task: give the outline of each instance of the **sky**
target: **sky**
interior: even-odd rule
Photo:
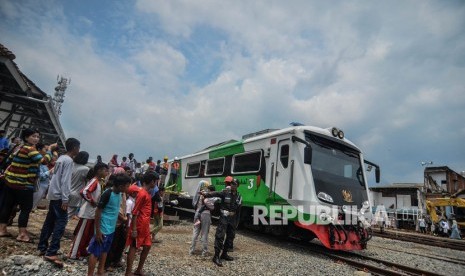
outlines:
[[[68,78],[72,81],[67,89],[60,119],[66,137],[77,137],[81,142],[81,150],[87,150],[94,159],[99,153],[107,162],[114,153],[121,157],[133,152],[139,162],[150,156],[156,159],[186,155],[222,141],[241,138],[243,134],[269,128],[286,128],[291,121],[324,128],[335,126],[343,130],[347,138],[361,148],[365,158],[381,166],[381,183],[422,183],[424,167],[420,163],[432,161],[434,166],[447,166],[457,172],[465,171],[465,1],[318,1],[296,0],[283,1],[145,0],[118,1],[58,0],[1,0],[0,5],[0,42],[16,55],[15,61],[23,73],[45,92],[53,97],[57,74]]]

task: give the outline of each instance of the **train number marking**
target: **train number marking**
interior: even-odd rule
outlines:
[[[254,184],[253,182],[255,181],[253,179],[249,179],[249,185],[247,187],[248,189],[252,189]]]

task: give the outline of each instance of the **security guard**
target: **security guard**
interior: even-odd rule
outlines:
[[[233,179],[231,176],[227,176],[224,180],[226,187],[223,191],[219,192],[202,193],[206,197],[218,197],[222,199],[220,206],[220,217],[215,236],[215,254],[212,260],[217,266],[222,266],[221,258],[229,262],[235,259],[227,254],[227,249],[232,247],[233,241],[235,237],[236,225],[236,216],[241,206],[242,200],[241,195],[236,191],[239,184],[237,180]],[[225,234],[226,236],[226,242],[225,239]]]

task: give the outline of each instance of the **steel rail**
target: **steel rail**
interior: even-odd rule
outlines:
[[[461,265],[465,266],[465,260],[460,259],[456,258],[448,257],[449,258],[437,256],[429,254],[424,254],[413,252],[409,252],[381,246],[370,244],[369,247],[375,247],[391,251],[393,251],[401,253],[405,253],[411,255],[415,255],[423,257],[425,257],[437,260]]]
[[[374,232],[373,235],[379,237],[410,242],[417,243],[425,245],[435,246],[445,248],[458,250],[465,251],[465,243],[461,243],[452,241],[443,240],[429,239],[425,237],[420,237],[413,235],[403,235],[398,233],[394,234],[388,233],[384,233]]]
[[[302,245],[301,243],[296,241],[297,246],[317,254],[323,255],[332,259],[346,263],[351,266],[376,275],[390,276],[399,275],[410,275],[437,276],[441,276],[441,274],[403,265],[376,258],[361,255],[356,253],[345,251],[330,251],[325,247],[318,244],[310,243],[306,245]],[[377,264],[369,264],[364,261],[371,261]],[[356,260],[356,258],[362,259],[363,261]]]

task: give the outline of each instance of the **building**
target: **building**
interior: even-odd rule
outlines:
[[[53,103],[53,99],[36,85],[24,74],[20,70],[16,63],[13,61],[16,57],[11,51],[0,43],[0,129],[4,129],[9,139],[19,136],[23,128],[36,128],[41,132],[42,142],[47,144],[58,143],[61,150],[64,149],[65,140],[65,136],[59,120],[59,115]]]
[[[423,187],[424,187],[423,183],[394,183],[389,185],[372,187],[370,189],[370,194],[371,204],[373,208],[372,213],[375,214],[381,210],[385,209],[389,218],[389,224],[393,227],[399,228],[414,229],[419,215],[424,213]]]
[[[448,219],[455,218],[462,229],[465,229],[465,208],[462,207],[463,203],[459,203],[453,199],[456,198],[460,198],[465,199],[465,176],[454,171],[447,166],[438,166],[434,167],[426,167],[424,171],[424,199],[434,203],[435,205],[435,212]]]
[[[436,167],[426,167],[424,171],[424,178],[425,194],[426,198],[449,197],[454,194],[460,193],[461,191],[465,190],[465,176],[458,173],[446,166],[440,166]]]

